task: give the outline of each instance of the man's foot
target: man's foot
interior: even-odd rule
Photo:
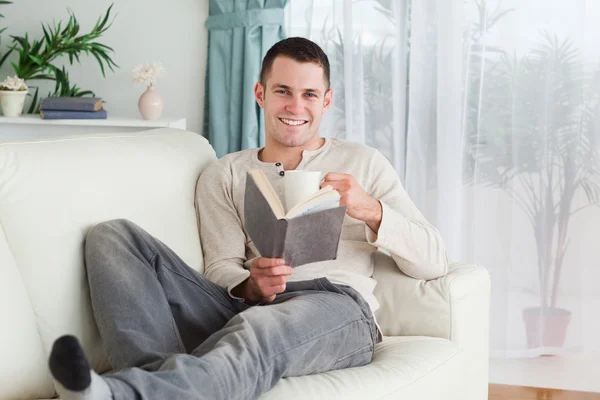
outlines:
[[[49,362],[50,371],[56,380],[64,390],[59,394],[66,400],[107,400],[112,399],[111,391],[106,382],[99,376],[90,369],[89,364],[81,347],[78,340],[74,336],[66,335],[56,340],[54,344],[50,355]]]

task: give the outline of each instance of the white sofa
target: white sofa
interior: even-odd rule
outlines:
[[[170,246],[193,268],[203,271],[203,262],[195,210],[195,183],[202,169],[216,158],[211,146],[198,134],[172,129],[157,129],[141,133],[97,135],[15,143],[0,143],[0,320],[2,324],[0,346],[0,399],[34,399],[55,397],[55,390],[47,365],[48,352],[57,337],[69,333],[79,337],[95,370],[103,372],[110,368],[91,311],[82,253],[85,234],[96,223],[115,218],[127,218],[137,223]],[[482,400],[487,398],[488,356],[488,313],[490,284],[488,272],[480,266],[454,264],[446,277],[426,282],[413,279],[401,273],[388,256],[377,252],[375,274],[378,284],[375,292],[381,304],[377,317],[386,337],[377,347],[373,362],[368,366],[282,380],[274,389],[262,396],[263,400],[288,399],[441,399]]]

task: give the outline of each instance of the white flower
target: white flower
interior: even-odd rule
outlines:
[[[154,62],[146,65],[139,65],[134,68],[132,72],[132,76],[135,83],[140,84],[147,86],[153,86],[155,83],[157,78],[167,72],[166,71],[162,63],[158,62]]]
[[[19,91],[26,91],[28,88],[24,80],[15,75],[16,76],[10,77],[10,76],[0,83],[0,90]]]

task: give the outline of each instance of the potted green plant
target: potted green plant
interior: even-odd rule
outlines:
[[[0,83],[0,106],[5,117],[17,117],[21,115],[23,110],[26,95],[28,94],[28,88],[24,80],[15,75],[16,76],[8,77]]]
[[[109,55],[114,52],[112,48],[97,41],[111,26],[110,14],[113,7],[111,3],[103,17],[99,17],[96,23],[89,33],[81,33],[81,27],[75,15],[69,10],[69,18],[66,24],[59,22],[52,25],[42,23],[43,37],[39,39],[31,39],[27,33],[23,36],[11,35],[12,45],[8,47],[8,52],[0,56],[0,66],[14,51],[19,57],[11,64],[16,75],[27,82],[34,81],[55,81],[54,92],[49,92],[47,96],[78,96],[95,95],[92,91],[82,90],[76,85],[72,85],[65,67],[59,65],[66,57],[70,65],[75,62],[80,62],[80,55],[94,56],[104,77],[107,66],[111,71],[118,66]],[[33,93],[33,97],[28,109],[28,113],[38,112],[39,87],[30,84]],[[0,0],[0,4],[11,4],[5,0]],[[0,33],[6,29],[2,28]]]

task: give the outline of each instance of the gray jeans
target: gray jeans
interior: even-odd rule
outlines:
[[[331,370],[368,364],[372,358],[377,331],[369,306],[357,292],[348,286],[334,285],[325,278],[288,283],[285,291],[270,304],[251,306],[230,297],[225,289],[207,280],[204,276],[187,266],[172,250],[138,226],[126,220],[114,220],[99,224],[90,230],[85,243],[86,268],[95,318],[115,372],[103,375],[117,399],[254,399],[274,386],[280,378],[312,374]]]

